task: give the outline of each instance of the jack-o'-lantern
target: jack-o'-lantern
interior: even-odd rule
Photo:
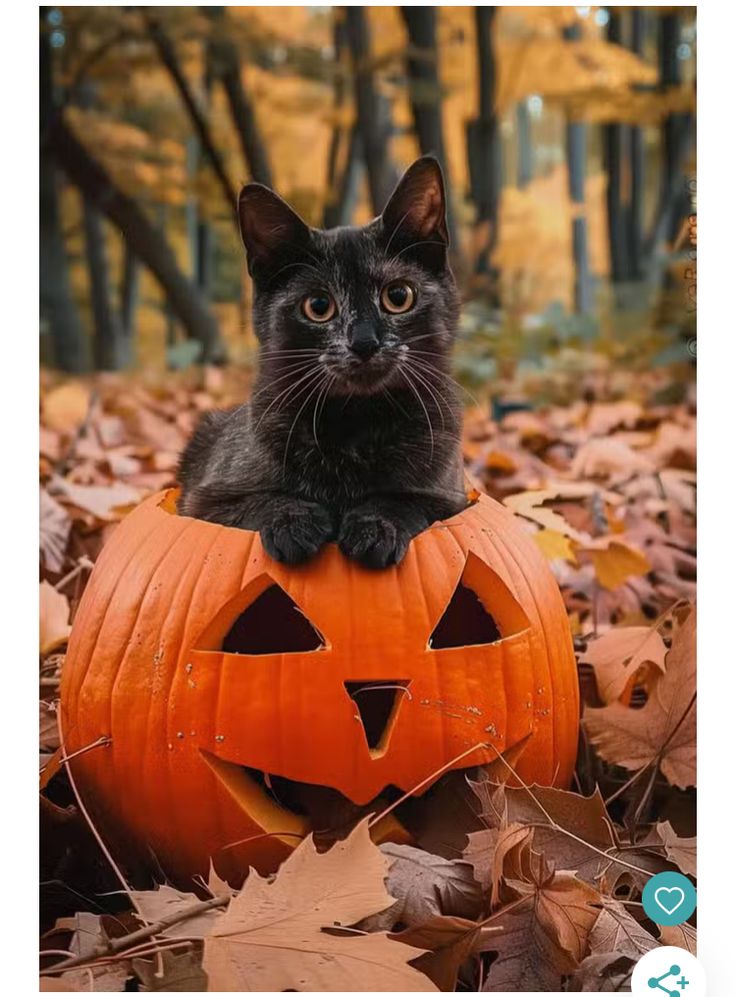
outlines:
[[[578,729],[577,679],[567,618],[555,580],[533,542],[508,510],[484,496],[452,519],[438,523],[414,539],[402,564],[380,571],[367,570],[328,545],[312,562],[296,567],[276,563],[265,554],[257,534],[176,515],[175,491],[149,498],[120,525],[104,549],[80,603],[63,672],[61,718],[66,751],[72,755],[106,735],[111,744],[78,754],[70,764],[81,796],[114,850],[146,856],[176,882],[206,873],[211,859],[220,874],[237,883],[251,864],[263,871],[274,869],[311,829],[308,811],[289,803],[301,788],[326,791],[364,805],[391,793],[424,793],[440,772],[484,764],[525,741],[515,769],[524,782],[565,786],[572,776]],[[401,824],[387,818],[382,834],[396,838]]]

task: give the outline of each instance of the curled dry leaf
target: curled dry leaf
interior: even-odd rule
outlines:
[[[580,661],[592,665],[594,670],[599,694],[604,703],[610,703],[619,699],[626,688],[646,666],[653,666],[663,673],[667,649],[656,627],[617,627],[590,643],[580,657]]]
[[[163,950],[150,959],[132,959],[132,970],[140,981],[139,992],[207,992],[207,977],[202,968],[199,954],[189,951],[180,952]]]
[[[590,933],[598,917],[601,897],[598,891],[569,872],[555,872],[531,846],[532,830],[517,826],[509,837],[501,864],[498,894],[504,905],[494,913],[491,924],[502,929],[492,934],[482,931],[477,951],[493,951],[498,954],[483,985],[483,992],[559,991],[562,974],[570,974],[582,960],[588,948]]]
[[[415,948],[427,950],[424,954],[413,960],[413,964],[430,978],[442,992],[454,992],[460,967],[476,950],[481,930],[477,922],[458,917],[434,916],[422,924],[392,935],[392,938]]]
[[[312,991],[436,991],[430,979],[407,963],[421,955],[423,951],[394,941],[382,933],[346,937],[326,930],[340,925],[349,926],[392,905],[394,900],[385,890],[387,860],[370,840],[366,819],[349,836],[324,853],[318,853],[311,837],[302,842],[284,863],[272,883],[251,870],[241,893],[234,898],[205,942],[204,967],[212,991],[282,991],[288,989]]]
[[[398,922],[410,928],[424,923],[430,918],[440,915],[451,915],[463,918],[475,918],[482,908],[482,892],[474,877],[472,866],[464,861],[451,861],[411,846],[388,843],[380,846],[380,850],[391,862],[386,885],[389,892],[397,901],[389,908],[360,922],[358,927],[367,931],[392,931]]]
[[[46,570],[57,575],[63,570],[68,542],[72,523],[68,513],[44,488],[40,495],[40,535],[39,539],[41,560]]]
[[[40,584],[39,595],[40,610],[39,623],[39,637],[40,651],[42,656],[49,654],[63,645],[67,640],[71,631],[71,626],[69,621],[70,609],[68,599],[63,593],[57,592],[51,584],[45,580]]]
[[[586,707],[582,721],[599,755],[606,761],[634,771],[656,763],[670,783],[683,789],[695,785],[696,776],[695,645],[696,626],[694,608],[675,632],[672,644],[666,658],[666,672],[655,682],[645,707],[634,710],[617,702],[599,709]]]

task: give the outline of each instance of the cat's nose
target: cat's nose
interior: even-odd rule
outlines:
[[[376,353],[380,346],[380,343],[374,325],[369,322],[358,322],[353,327],[350,333],[349,340],[349,349],[362,360],[367,360]]]

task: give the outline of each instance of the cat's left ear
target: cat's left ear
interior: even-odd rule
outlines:
[[[238,198],[238,214],[241,236],[246,250],[249,272],[256,280],[276,271],[291,259],[303,255],[308,248],[310,240],[310,232],[308,226],[286,202],[267,187],[258,183],[250,183],[243,187]]]
[[[422,156],[407,169],[390,198],[382,215],[383,226],[388,246],[399,247],[423,242],[427,248],[434,246],[434,256],[443,256],[449,244],[446,216],[446,202],[443,175],[438,161],[433,156]]]

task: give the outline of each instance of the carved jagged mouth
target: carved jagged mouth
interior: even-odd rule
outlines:
[[[200,751],[202,758],[238,805],[263,832],[281,839],[293,848],[299,838],[313,832],[320,840],[328,841],[343,837],[361,818],[369,814],[379,814],[403,795],[401,791],[390,785],[367,805],[358,806],[337,790],[324,786],[294,781],[283,777],[272,776],[259,770],[223,760],[204,750]],[[404,840],[409,836],[393,812],[376,823],[374,838]]]

